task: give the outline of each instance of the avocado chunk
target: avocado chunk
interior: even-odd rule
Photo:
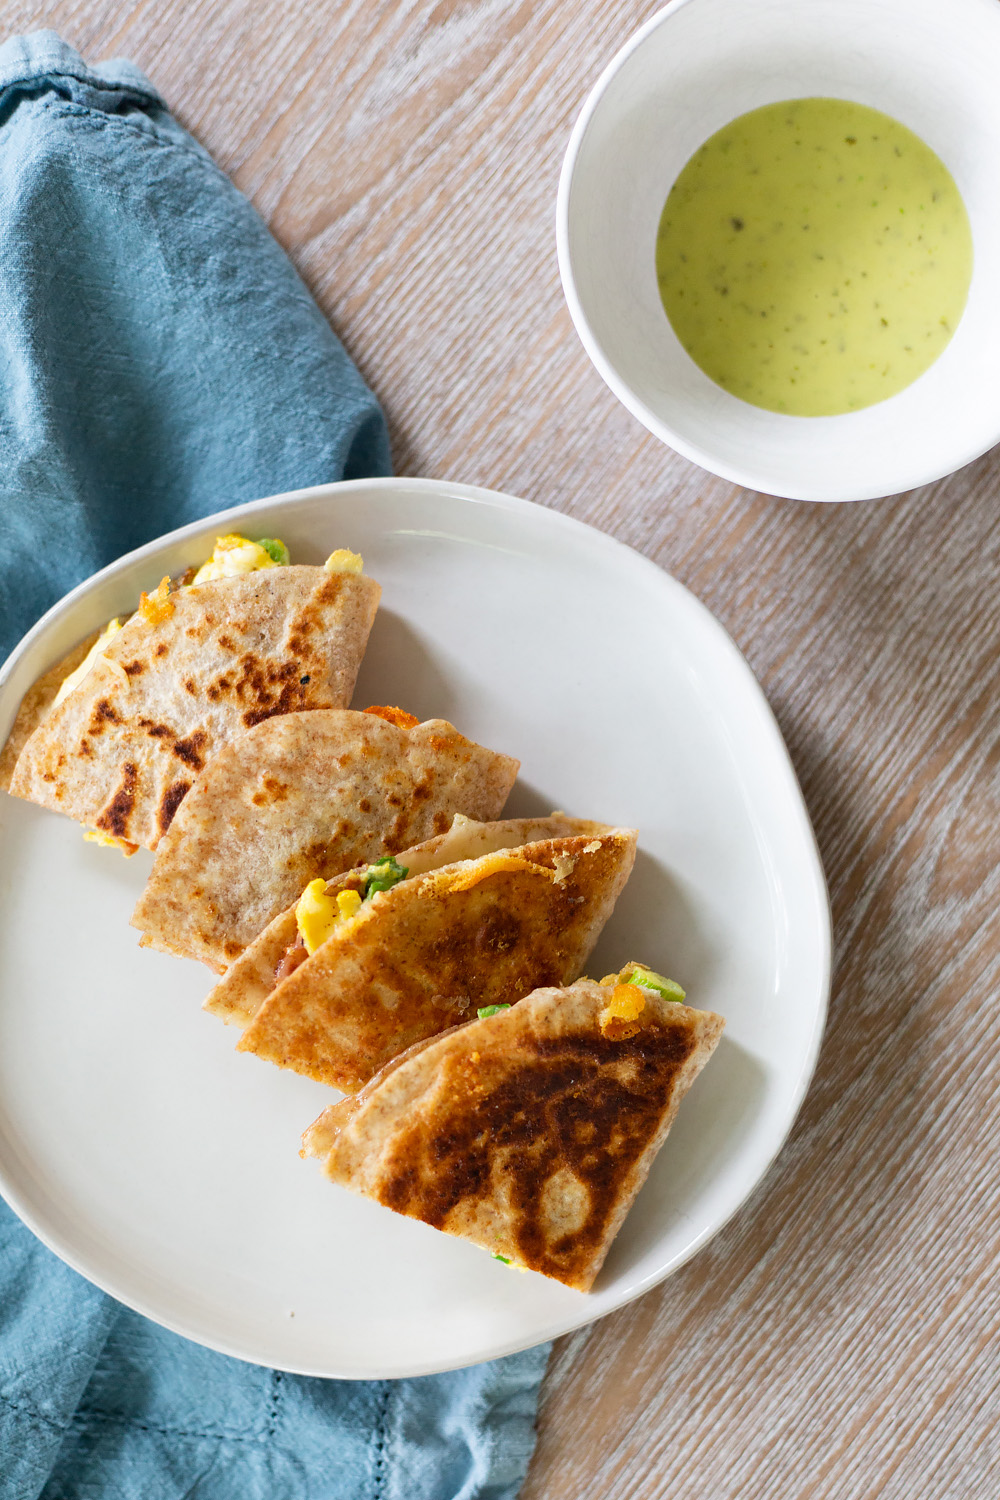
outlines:
[[[685,998],[685,991],[674,981],[638,964],[632,964],[621,975],[620,982],[643,987],[654,991],[659,994],[666,1000],[682,1004]]]
[[[388,891],[408,875],[408,868],[400,866],[394,856],[386,856],[371,865],[363,872],[364,886],[363,900],[368,900],[374,893]]]

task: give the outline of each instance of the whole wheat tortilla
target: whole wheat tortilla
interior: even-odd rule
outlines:
[[[615,1041],[603,1032],[599,1017],[609,1001],[610,989],[587,979],[565,988],[539,988],[508,1011],[460,1027],[391,1065],[356,1097],[329,1107],[303,1136],[303,1155],[320,1156],[329,1180],[581,1291],[588,1291],[672,1124],[681,1100],[713,1052],[725,1024],[721,1017],[647,993],[635,1034]]]
[[[330,574],[320,567],[288,565],[205,582],[172,593],[169,617],[152,624],[141,610],[130,617],[82,681],[40,724],[24,745],[14,770],[9,791],[123,840],[155,848],[199,772],[222,747],[264,719],[294,711],[347,706],[381,594],[378,583],[362,575]]]
[[[541,984],[565,984],[578,976],[632,869],[636,846],[635,830],[607,828],[600,834],[558,837],[452,864],[403,881],[369,899],[266,998],[237,1045],[240,1049],[352,1093],[361,1087],[390,1059],[408,1047],[467,1018],[479,1006],[515,1002]]]
[[[35,681],[22,700],[13,724],[0,754],[0,790],[9,790],[16,761],[30,736],[47,715],[63,681],[80,666],[100,636],[101,631],[94,631],[77,645],[69,653]]]
[[[547,817],[480,822],[457,813],[449,831],[396,854],[397,860],[414,877],[455,862],[559,836],[604,833],[608,826],[555,813]],[[247,1025],[276,985],[276,970],[290,947],[297,941],[297,928],[294,903],[273,919],[232,965],[204,1002],[203,1008],[228,1024]],[[328,881],[327,892],[333,894],[358,883],[349,873]]]
[[[501,810],[516,776],[519,762],[468,740],[446,721],[434,719],[405,729],[368,712],[330,711],[289,715],[264,722],[218,754],[185,801],[158,850],[151,877],[131,919],[146,946],[202,960],[221,973],[317,876],[327,878],[448,829],[457,811],[477,819],[491,819]]]

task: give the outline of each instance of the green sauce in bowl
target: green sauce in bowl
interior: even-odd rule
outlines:
[[[690,357],[722,388],[756,406],[792,415],[819,416],[853,412],[890,397],[912,383],[937,359],[956,329],[968,298],[973,256],[971,229],[963,201],[949,170],[921,139],[885,113],[837,98],[806,98],[769,105],[738,117],[703,144],[678,176],[664,207],[656,240],[656,269],[662,303],[678,338]]]

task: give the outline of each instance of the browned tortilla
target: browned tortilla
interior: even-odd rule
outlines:
[[[10,791],[126,841],[155,848],[200,771],[222,747],[265,719],[295,711],[347,706],[381,594],[378,584],[363,575],[329,574],[320,567],[288,566],[205,582],[171,594],[172,611],[166,619],[152,625],[140,609],[126,622],[81,683],[45,717],[22,749],[11,780]]]
[[[0,790],[9,790],[16,762],[29,737],[47,715],[64,679],[79,667],[100,636],[100,631],[94,631],[36,681],[24,696],[7,739],[0,754]]]
[[[449,828],[456,812],[477,819],[491,819],[501,810],[517,774],[518,761],[467,740],[449,723],[436,719],[405,729],[367,712],[331,711],[289,715],[262,723],[216,756],[182,807],[157,852],[151,877],[132,918],[147,946],[204,961],[219,971],[239,956],[277,914],[296,900],[310,879],[331,877],[355,865],[381,857]]]
[[[355,1092],[397,1053],[465,1019],[480,1006],[516,1002],[540,984],[563,984],[578,976],[627,879],[635,858],[635,830],[607,829],[601,834],[559,837],[453,864],[409,879],[371,898],[266,998],[237,1046],[241,1049],[344,1090]]]
[[[555,813],[547,817],[512,819],[482,823],[457,814],[449,831],[396,854],[399,863],[413,877],[465,859],[565,835],[608,833],[608,826]],[[230,1024],[247,1025],[276,985],[276,971],[290,946],[298,940],[294,903],[272,920],[231,966],[206,1000],[203,1008]],[[328,894],[358,884],[355,877],[349,874],[327,881]]]
[[[564,988],[539,988],[510,1010],[464,1026],[417,1049],[373,1080],[360,1096],[329,1107],[303,1136],[303,1153],[321,1157],[329,1180],[581,1291],[589,1291],[612,1242],[667,1135],[682,1098],[713,1052],[725,1025],[721,1017],[647,993],[635,1034],[614,1041],[599,1024],[611,990],[588,979]]]

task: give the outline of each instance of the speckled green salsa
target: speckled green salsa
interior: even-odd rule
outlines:
[[[663,209],[656,242],[656,269],[663,305],[680,342],[699,367],[723,388],[753,405],[792,415],[823,416],[859,410],[900,392],[932,365],[956,329],[966,303],[972,270],[972,236],[965,206],[949,170],[922,140],[891,117],[867,107],[834,98],[807,98],[770,105],[738,117],[699,148],[678,177]]]

